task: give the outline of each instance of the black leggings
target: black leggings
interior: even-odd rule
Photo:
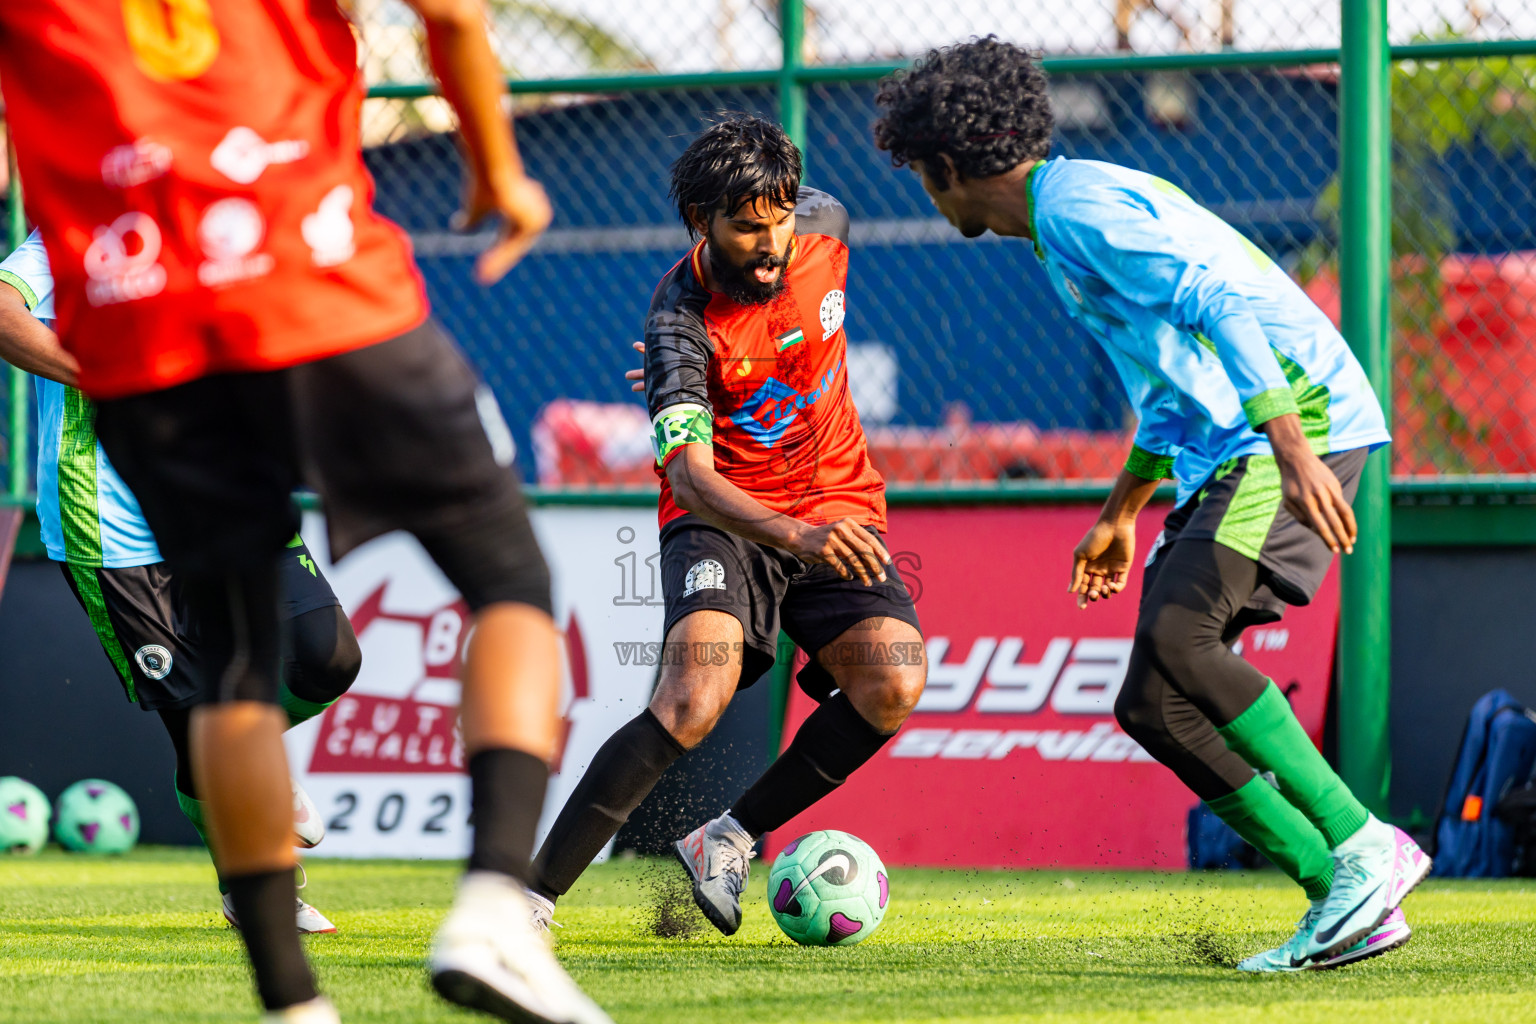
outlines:
[[[1276,620],[1275,612],[1247,607],[1261,581],[1262,568],[1256,561],[1211,540],[1181,538],[1164,551],[1147,570],[1130,663],[1115,705],[1115,716],[1126,732],[1202,799],[1208,801],[1231,793],[1253,779],[1254,769],[1228,747],[1216,731],[1246,711],[1270,683],[1266,677],[1230,649],[1246,627]]]
[[[341,606],[332,605],[301,614],[285,622],[282,648],[283,660],[282,681],[295,696],[314,703],[328,704],[345,692],[356,678],[361,666],[361,654],[356,637]],[[190,707],[158,711],[175,751],[177,788],[187,796],[197,799],[196,783],[189,750]]]

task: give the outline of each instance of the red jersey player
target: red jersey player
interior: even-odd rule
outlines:
[[[886,526],[883,480],[872,467],[850,391],[843,326],[848,259],[846,210],[829,195],[801,187],[800,152],[778,126],[749,116],[717,122],[694,140],[672,169],[672,196],[698,245],[659,282],[645,326],[645,381],[660,477],[661,563],[666,612],[661,677],[649,707],[605,742],[555,822],[536,860],[534,890],[542,921],[673,762],[709,734],[738,687],[752,685],[774,662],[780,627],[812,656],[799,684],[820,702],[781,757],[724,813],[675,844],[702,912],[725,935],[740,927],[740,899],[754,842],[831,792],[893,736],[920,697],[927,666],[913,601],[880,537]]]
[[[216,859],[242,926],[259,993],[272,1021],[325,1024],[338,1018],[317,990],[295,930],[290,798],[280,733],[277,556],[298,527],[290,493],[304,479],[324,496],[335,557],[392,528],[413,531],[477,614],[463,679],[462,708],[475,826],[469,869],[431,955],[435,987],[448,999],[517,1021],[606,1022],[608,1018],[571,983],[532,927],[522,891],[554,746],[559,667],[547,569],[533,537],[512,467],[511,439],[493,398],[427,314],[427,302],[403,233],[371,210],[372,185],[359,151],[361,83],[352,28],[332,0],[32,0],[0,5],[0,79],[23,178],[55,274],[59,333],[80,364],[80,387],[99,403],[98,438],[138,501],[202,628],[208,680],[191,722],[192,751]],[[498,215],[504,230],[476,267],[481,280],[495,280],[527,251],[552,216],[541,188],[524,175],[502,105],[501,74],[487,42],[481,0],[408,0],[424,17],[429,53],[460,119],[468,172],[466,221]]]

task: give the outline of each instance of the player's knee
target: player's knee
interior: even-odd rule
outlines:
[[[882,733],[894,733],[899,729],[918,703],[925,685],[926,675],[920,666],[898,667],[892,665],[879,674],[865,690],[867,696],[859,710],[875,729]]]
[[[664,682],[653,697],[650,707],[653,713],[672,737],[685,748],[692,749],[710,733],[723,715],[731,696],[712,687],[681,684],[669,686]]]
[[[1137,663],[1134,657],[1116,699],[1113,710],[1117,722],[1125,732],[1144,747],[1155,745],[1165,736],[1167,731],[1160,710],[1154,702],[1148,699],[1141,674],[1137,670]]]
[[[302,614],[293,623],[293,657],[289,667],[288,688],[306,699],[319,703],[329,703],[346,691],[356,679],[361,669],[362,655],[356,636],[343,610],[337,605]]]

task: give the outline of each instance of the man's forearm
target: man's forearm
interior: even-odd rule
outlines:
[[[709,466],[699,466],[697,458],[684,461],[691,453],[685,449],[677,454],[669,465],[668,475],[673,487],[674,500],[680,507],[712,525],[754,542],[787,549],[792,539],[805,525],[793,517],[769,509]]]
[[[1115,523],[1133,522],[1155,493],[1162,480],[1147,479],[1123,469],[1117,478],[1110,495],[1101,511],[1100,520]]]
[[[523,167],[514,143],[509,120],[501,103],[505,91],[500,68],[486,36],[483,10],[480,3],[451,3],[440,0],[417,0],[413,4],[423,18],[429,56],[445,97],[457,115],[468,161],[479,181],[490,182],[523,175]]]
[[[1257,429],[1267,436],[1277,461],[1283,467],[1296,464],[1297,460],[1314,454],[1301,426],[1299,416],[1293,413],[1274,417],[1261,424]]]
[[[61,346],[55,333],[22,308],[0,307],[0,359],[25,371],[47,379],[73,386],[77,384],[77,363]]]

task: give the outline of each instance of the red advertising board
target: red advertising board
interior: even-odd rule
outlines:
[[[1141,516],[1140,555],[1127,590],[1109,602],[1080,610],[1067,590],[1072,550],[1097,515],[1092,507],[1037,507],[892,510],[888,541],[916,597],[930,663],[927,691],[900,734],[841,788],[775,834],[770,855],[796,836],[823,827],[857,833],[892,864],[965,866],[1178,867],[1184,863],[1184,820],[1196,798],[1118,728],[1112,710],[1128,660],[1141,582],[1141,559],[1150,549],[1167,509],[1153,506]],[[1285,690],[1313,742],[1320,742],[1339,614],[1337,572],[1331,572],[1311,606],[1290,609],[1282,623],[1248,630],[1239,652]],[[792,687],[784,736],[786,742],[815,705]]]

